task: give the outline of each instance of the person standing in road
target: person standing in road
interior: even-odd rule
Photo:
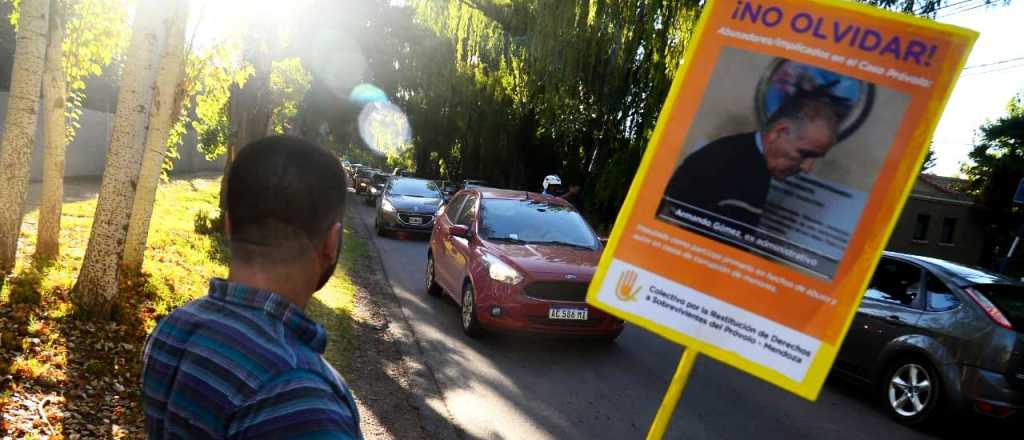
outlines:
[[[142,385],[147,434],[150,439],[188,438],[197,439],[303,438],[362,439],[354,397],[343,379],[323,358],[327,335],[325,329],[303,313],[313,294],[326,284],[338,262],[341,247],[346,177],[338,161],[325,150],[303,139],[278,135],[256,141],[243,148],[228,172],[225,225],[231,248],[230,272],[227,279],[211,279],[208,294],[179,308],[162,320],[149,338],[143,356]]]

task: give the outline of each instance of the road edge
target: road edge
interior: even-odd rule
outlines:
[[[411,390],[422,426],[433,438],[447,440],[460,440],[464,438],[463,432],[454,421],[434,372],[430,366],[420,360],[425,358],[421,343],[410,323],[397,295],[393,290],[390,278],[377,246],[377,235],[361,216],[355,215],[347,218],[355,218],[361,232],[370,244],[369,248],[372,260],[380,268],[384,283],[381,305],[392,323],[387,330],[397,344],[405,369],[409,373]]]

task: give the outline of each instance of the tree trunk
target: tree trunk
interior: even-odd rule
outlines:
[[[232,161],[243,147],[251,142],[271,134],[271,122],[272,110],[269,106],[270,73],[271,69],[270,40],[265,31],[251,27],[246,38],[245,59],[251,63],[254,69],[253,76],[246,81],[243,87],[232,86],[229,101],[228,116],[229,122],[228,149],[220,191],[220,206],[222,218],[226,207],[226,198],[228,174]]]
[[[14,266],[29,175],[30,158],[35,143],[40,91],[47,41],[49,0],[22,0],[20,7],[20,24],[16,37],[14,62],[4,131],[0,145],[0,221],[0,274],[8,273]]]
[[[168,135],[180,111],[184,95],[183,83],[185,72],[184,48],[185,40],[185,29],[188,16],[187,3],[183,0],[176,0],[170,5],[173,13],[167,33],[168,37],[161,57],[142,161],[125,244],[123,268],[130,273],[137,273],[141,271],[146,244],[156,193],[167,148]]]
[[[42,169],[42,183],[37,234],[36,257],[51,259],[59,256],[59,243],[67,135],[65,111],[66,103],[66,80],[62,65],[63,59],[62,43],[64,38],[63,17],[57,0],[52,0],[50,9],[48,42],[43,80],[44,124],[44,138],[45,142]]]
[[[72,292],[72,299],[79,315],[97,319],[108,319],[117,295],[120,267],[132,203],[134,199],[155,78],[160,47],[162,9],[158,0],[139,0],[130,44],[120,86],[116,114],[92,227],[78,280]]]

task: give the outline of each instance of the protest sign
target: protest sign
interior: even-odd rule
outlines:
[[[816,399],[920,167],[929,140],[977,33],[852,2],[812,0],[708,1],[616,224],[587,297],[589,303],[661,335],[811,400]],[[679,370],[688,372],[692,359]]]

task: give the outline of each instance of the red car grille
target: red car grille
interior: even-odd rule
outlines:
[[[568,282],[537,282],[529,285],[525,287],[525,292],[528,297],[542,300],[553,301],[580,302],[585,302],[586,294],[590,283]]]

